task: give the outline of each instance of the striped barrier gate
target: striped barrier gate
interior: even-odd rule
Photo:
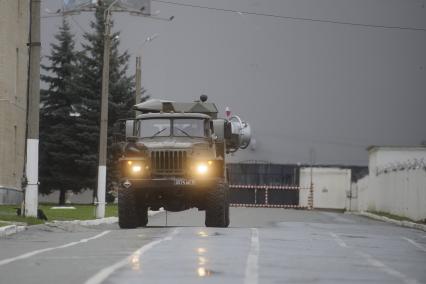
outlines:
[[[313,209],[313,184],[309,187],[305,187],[284,185],[243,185],[233,184],[229,186],[231,193],[231,197],[233,192],[237,192],[242,190],[247,191],[253,191],[254,203],[240,202],[233,200],[231,200],[230,206],[235,207],[252,207],[275,208],[286,208],[309,209]],[[303,190],[309,190],[308,201],[308,206],[302,206],[298,204],[270,204],[270,190],[279,191],[298,191]],[[258,194],[259,190],[264,192],[262,200],[258,200]]]

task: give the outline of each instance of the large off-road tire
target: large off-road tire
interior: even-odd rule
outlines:
[[[229,198],[228,189],[227,185],[220,183],[217,188],[208,190],[206,194],[205,226],[209,227],[227,227],[229,224]]]
[[[138,213],[136,209],[136,198],[134,190],[130,188],[126,188],[122,186],[119,188],[118,195],[118,207],[119,227],[127,229],[132,228],[136,228],[140,224],[139,219]]]
[[[229,187],[226,183],[226,196],[225,219],[225,227],[228,227],[230,224],[230,196]]]
[[[148,208],[143,202],[139,202],[137,205],[137,208],[136,208],[138,216],[138,226],[145,227],[148,223]]]

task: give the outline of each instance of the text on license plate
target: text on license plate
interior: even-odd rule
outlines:
[[[194,184],[194,180],[190,179],[186,179],[178,178],[179,179],[175,179],[175,185],[192,185]]]

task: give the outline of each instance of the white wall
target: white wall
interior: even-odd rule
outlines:
[[[359,180],[356,186],[358,197],[358,211],[376,211],[385,212],[401,216],[407,217],[414,220],[422,220],[426,219],[426,147],[375,147],[369,150],[369,177]]]
[[[314,192],[313,196],[314,204],[314,208],[344,209],[345,205],[347,192],[350,190],[351,174],[351,169],[327,168],[313,168],[313,175]],[[310,175],[310,168],[303,168],[300,172],[300,186],[303,188],[309,188],[311,178]],[[301,189],[299,196],[299,204],[302,206],[308,206],[309,189]]]
[[[67,191],[66,198],[66,203],[79,204],[92,204],[93,202],[93,190],[83,190],[83,191],[77,194],[76,194],[71,191]],[[47,195],[45,195],[39,194],[39,202],[42,203],[58,203],[59,201],[59,191],[53,191],[53,192]]]

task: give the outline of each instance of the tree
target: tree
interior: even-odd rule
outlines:
[[[96,188],[98,156],[100,114],[100,107],[103,61],[104,39],[104,12],[107,5],[100,1],[95,13],[95,20],[90,23],[92,31],[84,34],[85,41],[82,45],[83,50],[79,60],[79,72],[77,89],[81,98],[81,103],[78,110],[80,115],[77,119],[77,126],[78,130],[77,134],[78,140],[82,142],[81,155],[78,162],[80,166],[84,170],[82,178],[89,188]],[[128,67],[129,54],[126,52],[120,54],[118,50],[119,42],[119,33],[117,32],[112,34],[110,60],[108,118],[108,144],[110,149],[112,143],[113,125],[120,119],[132,116],[132,106],[134,103],[134,78],[126,75]],[[113,178],[112,173],[114,169],[114,163],[111,151],[108,151],[108,184],[110,184]]]
[[[76,113],[77,106],[80,102],[80,98],[76,92],[75,78],[77,57],[74,48],[74,40],[70,30],[70,26],[64,16],[59,32],[55,36],[57,43],[51,44],[51,54],[47,57],[50,62],[50,66],[41,66],[46,73],[41,75],[41,79],[48,85],[47,89],[41,91],[40,128],[40,191],[43,193],[48,193],[55,189],[60,191],[59,204],[65,204],[65,194],[67,190],[80,191],[85,185],[79,177],[81,173],[76,162],[80,155],[79,151],[81,144],[75,138],[76,129],[75,125],[78,113]]]

